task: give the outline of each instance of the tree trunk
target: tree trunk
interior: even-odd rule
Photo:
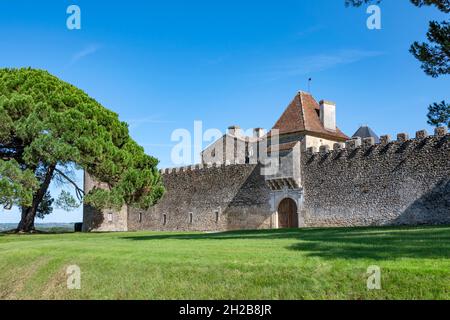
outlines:
[[[50,165],[47,169],[44,179],[40,187],[33,196],[32,206],[28,207],[23,207],[22,210],[21,220],[15,232],[24,233],[29,233],[35,230],[34,226],[34,222],[35,218],[38,208],[44,197],[47,191],[53,176],[56,165]]]
[[[33,207],[26,207],[22,208],[22,212],[21,219],[17,228],[16,232],[23,233],[29,233],[34,231],[35,230],[34,225],[34,221],[37,210],[37,207],[36,207],[33,202]]]

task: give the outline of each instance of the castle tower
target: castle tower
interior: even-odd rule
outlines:
[[[100,211],[87,204],[83,203],[83,223],[82,232],[91,232],[124,231],[128,230],[127,224],[128,212],[128,208],[125,206],[120,210],[107,209]],[[108,185],[104,183],[99,183],[90,175],[85,170],[84,175],[84,192],[86,194],[94,188],[107,189]]]
[[[272,156],[275,151],[279,155],[279,167],[275,175],[266,176],[267,183],[271,191],[271,205],[273,212],[273,225],[277,227],[304,227],[302,208],[304,199],[304,195],[301,172],[301,157],[307,148],[332,148],[337,142],[342,144],[349,139],[336,125],[336,104],[329,101],[323,100],[318,103],[311,94],[300,91],[288,106],[273,127],[269,135],[269,150]]]

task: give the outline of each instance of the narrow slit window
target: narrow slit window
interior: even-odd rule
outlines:
[[[113,222],[113,215],[110,211],[110,213],[108,213],[108,222]]]
[[[163,214],[163,225],[166,225],[167,223],[167,215],[165,214]]]
[[[215,222],[218,223],[219,221],[219,210],[215,210],[214,212],[215,216]]]
[[[193,214],[191,211],[189,214],[189,224],[192,224],[193,222]]]
[[[142,221],[142,212],[139,212],[139,215],[138,220],[140,224]]]

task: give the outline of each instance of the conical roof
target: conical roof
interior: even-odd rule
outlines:
[[[380,141],[379,137],[378,136],[370,127],[366,126],[361,126],[355,133],[352,137],[354,138],[359,137],[362,139],[370,137],[372,137],[374,138],[376,143],[379,143]]]

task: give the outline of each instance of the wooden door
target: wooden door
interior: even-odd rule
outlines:
[[[278,212],[278,227],[281,228],[298,228],[298,221],[297,206],[294,200],[287,198],[282,201],[279,205]]]

